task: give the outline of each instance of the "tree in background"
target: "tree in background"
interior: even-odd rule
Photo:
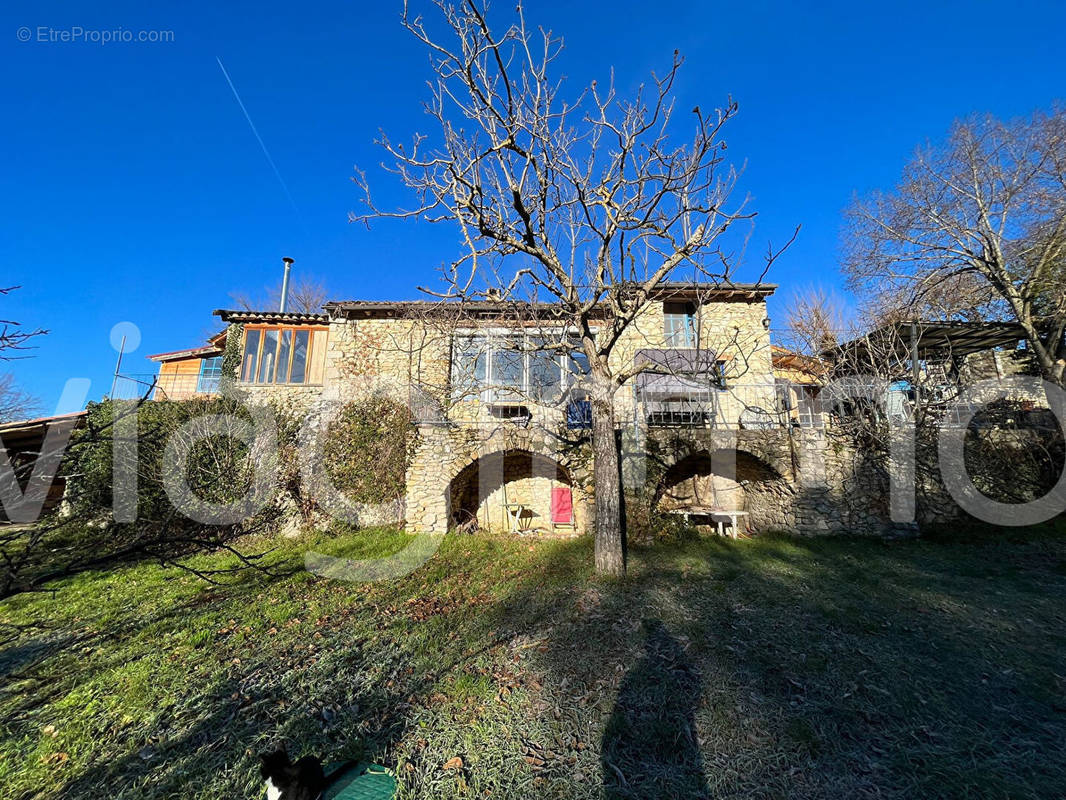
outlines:
[[[795,291],[785,308],[785,330],[782,337],[785,345],[797,353],[816,357],[858,334],[858,326],[849,314],[846,304],[839,296],[819,286],[812,286]]]
[[[18,322],[0,317],[0,360],[10,360],[14,358],[22,357],[19,352],[27,349],[32,345],[28,344],[33,338],[48,333],[43,329],[28,329]],[[9,287],[0,287],[0,297],[6,296],[20,288],[18,285]]]
[[[0,422],[22,419],[32,416],[39,411],[39,401],[16,386],[13,375],[3,373],[0,377]],[[28,329],[18,322],[0,317],[0,362],[26,357],[24,351],[32,347],[30,341],[37,336],[44,335],[47,331],[40,329]],[[0,297],[6,296],[21,287],[0,287]]]
[[[1063,386],[1066,379],[1066,111],[1060,108],[1007,122],[986,116],[956,122],[945,144],[920,148],[905,168],[897,188],[856,200],[848,210],[844,270],[851,288],[863,294],[882,318],[919,317],[1015,321],[1022,327],[1044,378]]]
[[[588,363],[596,510],[595,557],[597,570],[618,576],[626,570],[614,398],[620,387],[642,368],[610,358],[621,335],[648,306],[650,296],[671,279],[728,283],[739,256],[725,245],[724,233],[737,223],[753,219],[742,203],[729,203],[738,174],[724,160],[723,128],[738,112],[732,99],[708,116],[697,105],[685,119],[677,118],[672,90],[682,61],[676,52],[668,69],[629,98],[622,98],[611,81],[565,97],[563,77],[554,70],[563,42],[548,31],[527,29],[521,4],[507,27],[490,27],[483,4],[470,0],[453,5],[437,0],[444,24],[439,35],[405,7],[402,24],[428,50],[435,74],[427,107],[434,133],[416,135],[409,147],[382,138],[398,179],[418,197],[414,209],[382,211],[372,201],[364,174],[357,175],[370,212],[352,215],[353,222],[382,217],[411,218],[457,226],[463,252],[442,270],[444,288],[426,291],[446,301],[492,301],[505,305],[511,318],[542,320],[549,304],[557,325],[537,346],[545,352],[580,352]]]
[[[40,405],[36,398],[23,391],[16,385],[13,375],[9,374],[0,375],[0,423],[29,418],[39,413]]]
[[[321,313],[322,307],[329,299],[329,292],[324,282],[312,276],[302,276],[290,282],[287,306],[288,311],[299,313]],[[267,289],[264,295],[254,297],[244,292],[231,292],[230,297],[236,306],[243,309],[257,311],[278,309],[280,303],[281,291],[281,281]]]

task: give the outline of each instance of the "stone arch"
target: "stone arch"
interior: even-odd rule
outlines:
[[[513,522],[506,505],[512,504],[513,513],[520,513],[521,527],[533,530],[552,531],[550,512],[552,491],[568,488],[572,496],[574,511],[574,526],[565,530],[576,533],[584,529],[586,520],[584,491],[575,481],[570,469],[555,456],[524,448],[491,449],[480,448],[478,454],[454,472],[446,487],[446,505],[449,526],[466,526],[499,532],[510,530]],[[521,510],[513,509],[514,504],[521,504]]]
[[[692,448],[683,453],[666,468],[654,491],[653,507],[665,512],[674,509],[718,507],[729,510],[742,510],[749,513],[748,521],[755,530],[794,528],[794,512],[795,490],[791,481],[777,468],[761,457],[747,450]]]
[[[694,429],[685,431],[667,430],[649,432],[649,452],[659,469],[666,469],[682,459],[704,451],[715,452],[726,450],[745,452],[763,462],[784,478],[793,478],[795,473],[793,462],[793,449],[790,432],[786,430],[745,430]]]
[[[591,522],[592,512],[588,499],[591,495],[590,460],[585,449],[580,443],[573,445],[542,429],[503,425],[488,433],[472,427],[441,426],[420,426],[415,452],[407,471],[406,522],[408,531],[418,533],[445,533],[454,523],[453,508],[460,508],[461,498],[453,498],[453,484],[460,475],[481,459],[491,459],[495,453],[525,453],[536,456],[540,466],[547,460],[562,469],[572,490],[578,531],[585,530]],[[469,471],[460,480],[473,480]],[[541,470],[546,474],[551,471],[545,465]],[[547,518],[547,505],[543,513]]]

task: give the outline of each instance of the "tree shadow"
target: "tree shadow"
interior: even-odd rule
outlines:
[[[388,687],[380,681],[364,680],[363,664],[372,661],[387,674],[399,676],[409,673],[403,654],[397,651],[365,650],[355,643],[347,650],[339,650],[303,675],[277,674],[266,661],[216,681],[195,699],[194,705],[181,711],[196,718],[191,724],[183,725],[176,708],[167,708],[142,736],[142,743],[129,739],[116,747],[120,754],[109,760],[97,760],[77,770],[55,795],[63,797],[98,797],[104,786],[113,786],[115,798],[201,796],[210,788],[227,797],[259,797],[264,791],[258,768],[257,754],[282,743],[294,757],[314,754],[328,761],[373,759],[388,751],[404,734],[408,723],[408,697],[427,691],[429,684],[417,675]]]
[[[574,563],[591,556],[589,543],[553,547],[540,569],[495,608],[490,618],[499,629],[516,632],[531,647],[522,660],[544,686],[538,697],[557,711],[522,734],[546,738],[545,748],[564,755],[558,768],[535,766],[549,780],[598,771],[598,781],[565,784],[575,798],[692,798],[708,796],[1058,796],[1064,776],[1056,758],[1064,722],[1054,690],[1061,685],[1060,650],[1046,643],[1062,606],[1056,588],[1063,585],[1062,537],[1030,531],[1008,546],[990,533],[987,549],[973,541],[953,543],[769,536],[758,545],[715,538],[635,549],[629,579],[598,580]],[[568,739],[588,731],[600,741],[599,752],[567,751]]]
[[[700,798],[708,795],[695,723],[695,713],[700,704],[702,680],[699,670],[686,652],[686,647],[657,619],[644,619],[641,627],[644,643],[644,654],[626,673],[604,733],[601,745],[602,776],[606,799],[670,797]]]

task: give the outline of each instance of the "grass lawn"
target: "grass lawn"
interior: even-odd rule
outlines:
[[[234,584],[217,588],[183,572],[148,563],[64,580],[52,594],[21,596],[0,605],[0,622],[29,626],[0,650],[0,798],[250,798],[263,796],[254,754],[276,741],[335,760],[366,756],[396,769],[404,797],[924,797],[1066,797],[1066,528],[959,534],[898,543],[766,536],[750,541],[699,539],[632,551],[630,578],[617,583],[592,577],[590,541],[543,542],[451,535],[427,564],[401,580],[356,586],[298,571],[307,548],[355,558],[395,551],[408,540],[394,531],[349,532],[283,543],[274,556],[295,570],[282,579],[247,572]]]

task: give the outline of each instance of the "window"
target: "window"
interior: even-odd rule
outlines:
[[[588,372],[587,360],[582,353],[561,354],[549,348],[554,341],[540,336],[526,336],[519,334],[472,334],[456,338],[453,350],[452,373],[453,396],[457,399],[487,393],[484,399],[493,402],[508,402],[526,399],[549,404],[558,401],[566,387]]]
[[[515,420],[527,420],[532,416],[527,407],[523,405],[494,405],[490,410],[490,415],[498,419]]]
[[[574,397],[568,404],[566,414],[568,429],[591,429],[592,425],[592,411],[591,402],[586,398]]]
[[[324,331],[317,331],[303,327],[245,327],[245,340],[241,371],[241,381],[248,383],[265,384],[303,384],[308,381],[310,360],[319,336],[324,335]]]
[[[479,392],[488,383],[488,368],[489,352],[486,339],[475,337],[459,337],[455,342],[452,364],[452,392],[456,399]]]
[[[663,302],[665,346],[669,347],[684,348],[692,348],[697,346],[696,325],[696,304],[684,302]]]
[[[200,365],[200,371],[197,384],[197,393],[214,393],[218,391],[219,383],[222,372],[222,356],[213,357],[202,359]]]

